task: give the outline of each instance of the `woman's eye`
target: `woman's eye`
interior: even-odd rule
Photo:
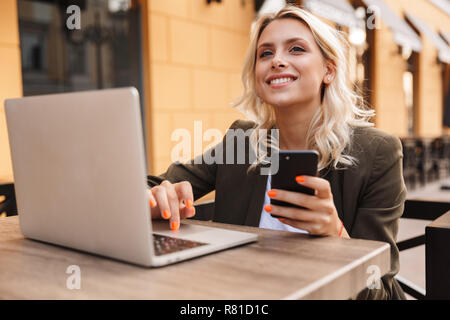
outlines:
[[[265,51],[260,54],[260,58],[262,58],[271,54],[271,52],[269,51]]]
[[[303,52],[306,50],[304,49],[303,48],[298,46],[295,46],[291,48],[291,51],[298,52]]]

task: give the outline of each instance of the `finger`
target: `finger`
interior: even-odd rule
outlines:
[[[319,229],[315,226],[317,225],[311,222],[304,222],[296,220],[292,220],[287,218],[279,218],[278,220],[283,223],[291,226],[298,229],[304,230],[308,232],[313,235],[318,234],[314,232]]]
[[[315,196],[310,195],[298,192],[278,189],[273,189],[267,192],[270,199],[274,199],[290,203],[299,206],[309,209],[318,211],[321,206],[320,200]]]
[[[178,183],[174,184],[174,186],[178,196],[178,198],[180,201],[180,212],[181,218],[189,217],[188,218],[195,216],[195,209],[193,203],[193,194],[192,187],[190,183],[186,181],[185,181]]]
[[[320,198],[328,198],[332,197],[331,187],[329,181],[326,180],[322,178],[310,176],[297,176],[296,179],[297,183],[306,187],[316,190],[316,196]]]
[[[317,212],[305,209],[301,209],[289,207],[280,206],[276,205],[265,206],[265,209],[270,209],[270,214],[274,214],[274,215],[293,220],[304,222],[318,223],[322,223],[322,215]]]
[[[160,217],[164,218],[165,219],[169,219],[171,215],[170,207],[169,204],[165,188],[161,186],[156,186],[151,189],[151,191],[157,204],[157,208],[156,206],[154,211],[153,209],[152,212],[157,211]]]
[[[156,210],[157,204],[156,200],[153,195],[151,189],[148,189],[147,192],[148,199],[150,207],[150,211],[152,219],[155,218],[159,218],[160,216],[159,211]],[[151,209],[156,208],[153,210]]]
[[[168,204],[170,208],[170,228],[174,231],[178,230],[180,225],[179,200],[177,193],[173,184],[166,180],[164,180],[161,184],[161,186],[165,188],[167,196]]]

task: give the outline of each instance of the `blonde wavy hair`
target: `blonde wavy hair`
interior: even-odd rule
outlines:
[[[362,97],[353,90],[347,73],[348,71],[346,55],[349,44],[342,33],[323,22],[318,18],[302,9],[291,4],[276,13],[271,13],[260,16],[252,25],[249,45],[242,71],[243,94],[233,106],[246,115],[248,119],[255,121],[257,125],[250,137],[250,143],[254,150],[258,150],[258,129],[272,129],[275,125],[275,115],[273,107],[264,102],[257,96],[255,82],[255,71],[257,43],[265,27],[274,20],[281,19],[295,19],[307,25],[311,31],[324,58],[331,61],[335,67],[335,78],[327,87],[324,83],[321,92],[321,106],[314,115],[307,132],[307,148],[319,151],[319,171],[331,165],[336,169],[341,169],[355,164],[357,160],[344,152],[350,144],[353,131],[355,127],[369,127],[374,125],[368,121],[374,115],[374,111],[369,109],[364,105]],[[257,162],[263,162],[267,155],[258,153]],[[273,147],[273,141],[269,141],[269,147]]]

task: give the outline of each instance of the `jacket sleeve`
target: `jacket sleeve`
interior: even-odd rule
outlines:
[[[170,165],[165,173],[158,176],[149,175],[147,178],[149,188],[160,184],[165,180],[175,183],[183,181],[187,181],[191,183],[193,191],[194,199],[195,200],[210,192],[215,189],[217,165],[216,163],[207,164],[204,160],[205,154],[209,152],[214,156],[218,148],[219,150],[222,143],[221,141],[219,144],[204,153],[185,163],[175,162]]]
[[[349,236],[357,238],[382,241],[390,244],[391,248],[391,268],[389,272],[381,278],[381,285],[379,289],[365,289],[357,295],[356,299],[406,299],[400,286],[394,277],[399,272],[399,252],[396,242],[399,219],[403,213],[406,190],[402,173],[402,148],[399,138],[389,135],[378,137],[378,144],[369,179],[362,193],[356,214],[354,225]]]
[[[195,200],[212,191],[215,190],[216,178],[218,164],[225,162],[226,134],[221,142],[204,152],[204,153],[185,163],[176,162],[171,164],[165,173],[158,176],[149,175],[147,178],[148,184],[151,187],[158,185],[164,180],[168,180],[172,183],[187,181],[191,183]],[[236,120],[228,130],[252,127],[253,123],[249,121],[240,120]]]

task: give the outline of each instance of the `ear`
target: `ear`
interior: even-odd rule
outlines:
[[[330,60],[326,60],[325,63],[325,73],[323,79],[323,83],[325,83],[327,85],[331,83],[334,80],[336,71],[336,65],[334,61]]]

